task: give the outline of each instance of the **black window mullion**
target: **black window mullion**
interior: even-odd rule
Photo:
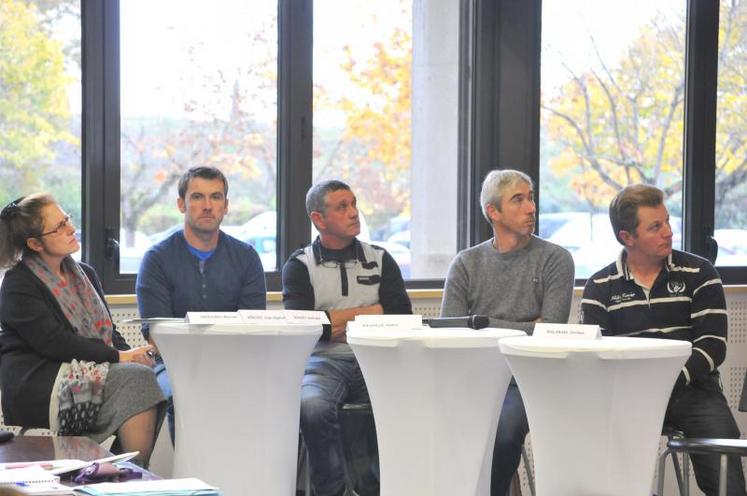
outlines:
[[[107,253],[107,236],[118,238],[119,226],[119,48],[119,0],[91,0],[82,3],[83,131],[82,135],[83,149],[83,222],[84,232],[83,249],[84,259],[96,269],[107,293],[117,293],[132,292],[134,276],[119,277],[118,272],[118,252]]]
[[[461,50],[461,73],[469,72],[471,78],[463,81],[469,88],[460,88],[460,102],[471,107],[459,109],[468,121],[461,126],[460,145],[469,148],[460,154],[460,223],[466,225],[459,234],[459,248],[471,246],[492,236],[492,230],[482,216],[479,200],[481,183],[487,173],[497,167],[521,170],[529,175],[539,184],[539,140],[541,0],[518,2],[506,0],[476,0],[463,6],[463,19],[471,18],[473,32],[469,35],[462,35],[463,44],[472,43]],[[463,20],[462,29],[468,28]]]
[[[104,185],[103,214],[103,241],[100,246],[104,253],[103,260],[103,268],[104,290],[110,293],[134,293],[135,274],[119,274],[119,246],[121,195],[121,176],[120,145],[121,141],[120,124],[120,14],[119,0],[105,0],[105,13],[104,20],[106,29],[104,42],[105,62],[104,81],[103,79],[105,101],[104,112]]]
[[[278,263],[278,272],[290,254],[298,248],[308,244],[311,232],[310,225],[305,208],[305,195],[312,182],[312,154],[313,42],[313,0],[279,0],[278,7],[279,45],[278,50],[278,165],[277,175],[278,221],[277,229]],[[268,289],[280,290],[279,272],[267,274]]]
[[[688,0],[686,47],[686,70],[683,190],[684,249],[711,259],[716,255],[716,248],[712,238],[714,229],[716,113],[716,97],[718,66],[719,1]]]

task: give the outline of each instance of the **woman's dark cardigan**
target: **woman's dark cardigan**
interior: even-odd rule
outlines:
[[[98,362],[119,362],[118,351],[130,348],[115,328],[113,335],[113,348],[94,338],[87,338],[77,335],[55,298],[43,282],[24,263],[18,263],[5,274],[0,291],[0,386],[4,424],[38,428],[49,428],[49,408],[52,389],[61,363],[74,359]],[[82,269],[106,305],[102,288],[94,269],[83,263],[79,263]]]

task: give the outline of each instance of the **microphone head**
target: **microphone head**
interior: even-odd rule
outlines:
[[[485,328],[489,326],[489,317],[482,315],[473,315],[471,318],[470,327],[474,329],[481,329]]]

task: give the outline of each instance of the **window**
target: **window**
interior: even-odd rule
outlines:
[[[182,228],[184,219],[176,206],[178,178],[190,167],[201,165],[216,166],[226,174],[229,184],[229,214],[223,219],[222,230],[253,245],[260,255],[266,272],[275,269],[277,110],[277,5],[267,1],[223,0],[211,3],[209,9],[201,1],[167,0],[158,2],[130,1],[120,3],[121,130],[120,157],[121,190],[119,267],[121,273],[136,273],[142,256],[149,246]]]
[[[687,0],[622,3],[544,0],[386,1],[251,2],[222,0],[217,7],[194,1],[80,0],[32,1],[0,0],[0,80],[0,202],[35,189],[50,189],[75,216],[83,234],[84,258],[96,268],[108,293],[132,293],[139,257],[153,241],[182,223],[176,207],[175,174],[197,163],[213,163],[229,171],[231,211],[224,224],[230,232],[245,233],[263,255],[269,289],[280,289],[279,265],[311,236],[302,198],[314,180],[335,175],[351,183],[358,194],[371,240],[386,243],[411,279],[410,286],[438,285],[456,251],[488,238],[491,233],[478,208],[479,185],[489,169],[506,165],[529,173],[538,181],[541,234],[574,249],[580,277],[602,266],[615,255],[606,252],[598,263],[582,254],[611,239],[603,213],[614,186],[633,181],[649,181],[669,191],[668,205],[685,248],[705,255],[704,239],[712,226],[722,248],[718,261],[724,282],[743,282],[747,276],[742,247],[745,172],[739,159],[743,122],[741,69],[733,56],[741,51],[740,2],[723,0],[720,25],[715,3]],[[718,58],[720,76],[697,68]],[[575,135],[569,128],[573,118],[587,127]],[[708,182],[715,174],[716,198],[710,198]],[[587,103],[592,120],[578,121]],[[30,83],[24,86],[9,84],[21,77]],[[595,138],[584,150],[580,137]],[[21,64],[21,60],[45,60],[44,64]],[[708,100],[719,104],[717,120]]]
[[[718,67],[717,119],[716,124],[715,230],[714,234],[719,246],[716,262],[720,266],[747,266],[747,172],[747,77],[747,64],[743,55],[747,45],[745,34],[747,30],[747,3],[736,0],[722,0],[720,6],[720,17]]]
[[[437,2],[412,2],[404,0],[366,1],[359,0],[340,2],[320,1],[314,2],[314,117],[313,182],[337,177],[348,183],[357,195],[361,221],[360,238],[386,248],[399,264],[405,279],[443,278],[451,258],[456,254],[457,143],[458,6],[455,2],[447,8]],[[413,23],[414,16],[421,22]]]
[[[613,260],[621,249],[612,232],[607,213],[610,200],[621,187],[640,182],[656,185],[665,191],[677,248],[682,246],[683,133],[685,88],[685,2],[681,0],[653,0],[634,8],[622,2],[543,1],[541,70],[542,84],[540,157],[540,235],[568,248],[574,256],[577,278],[586,278]]]
[[[56,2],[0,0],[0,204],[4,205],[22,195],[37,191],[50,191],[80,227],[81,216],[81,55],[80,3],[74,0]]]

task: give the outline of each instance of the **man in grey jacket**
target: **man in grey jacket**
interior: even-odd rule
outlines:
[[[535,322],[568,322],[574,282],[574,264],[570,253],[565,249],[535,236],[536,211],[532,179],[521,172],[507,169],[490,171],[483,183],[480,198],[483,214],[494,230],[494,238],[457,253],[448,270],[441,309],[441,317],[476,315],[489,315],[491,327],[517,329],[532,334]],[[504,496],[507,492],[513,475],[519,464],[524,439],[529,429],[522,399],[516,384],[512,379],[505,397],[500,416],[493,456],[491,480],[491,496]]]

